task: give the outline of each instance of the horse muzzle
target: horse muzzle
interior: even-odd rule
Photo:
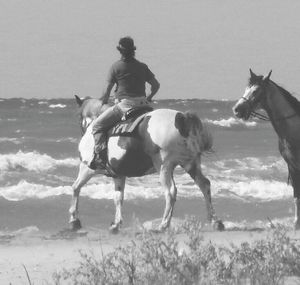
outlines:
[[[247,120],[248,120],[251,114],[251,111],[249,107],[249,103],[248,105],[247,102],[241,102],[241,100],[239,100],[234,106],[232,109],[235,116],[240,119]]]

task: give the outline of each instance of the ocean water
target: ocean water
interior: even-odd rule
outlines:
[[[48,197],[71,193],[71,185],[76,177],[79,162],[77,146],[81,136],[76,112],[77,107],[74,99],[1,99],[0,106],[0,196],[8,200],[18,201],[30,198],[42,199]],[[276,136],[270,124],[257,120],[246,122],[234,118],[231,109],[234,101],[191,100],[164,100],[155,102],[155,108],[169,108],[182,111],[191,110],[197,113],[202,120],[209,126],[214,138],[214,153],[203,156],[203,172],[212,182],[212,197],[230,197],[234,199],[249,199],[255,201],[268,201],[292,198],[292,189],[287,184],[287,168],[277,149],[277,143]],[[163,197],[164,194],[159,185],[157,173],[141,178],[134,178],[128,179],[125,192],[125,199],[153,199]],[[90,181],[82,191],[82,195],[94,199],[112,198],[114,193],[111,179],[105,177],[97,176]],[[178,196],[187,198],[202,197],[201,193],[188,176],[178,167],[175,178],[178,188]],[[144,191],[139,191],[142,186]]]
[[[176,0],[154,1],[140,0],[108,1],[91,1],[87,4],[77,0],[61,2],[52,0],[47,2],[27,1],[25,6],[13,1],[3,2],[0,10],[1,39],[4,44],[0,54],[0,61],[5,68],[0,69],[0,96],[13,99],[0,99],[0,230],[13,224],[17,227],[37,225],[36,217],[41,216],[40,228],[46,218],[54,224],[65,212],[62,224],[67,222],[69,198],[71,194],[71,186],[77,175],[79,161],[77,147],[81,135],[76,112],[77,107],[74,98],[58,99],[74,93],[95,96],[99,93],[109,67],[119,56],[115,46],[121,36],[130,35],[134,38],[137,48],[137,58],[147,63],[162,84],[157,98],[166,99],[155,102],[157,108],[169,108],[182,111],[193,110],[209,126],[214,138],[214,153],[203,157],[203,172],[211,180],[213,201],[219,215],[228,222],[239,223],[252,220],[265,221],[267,216],[283,219],[293,217],[292,188],[287,183],[287,168],[278,151],[277,138],[270,124],[256,120],[245,122],[235,119],[232,113],[233,100],[201,100],[184,98],[224,98],[237,99],[243,92],[250,67],[261,75],[273,69],[272,79],[285,87],[292,93],[300,91],[299,70],[299,17],[296,12],[300,2],[295,0],[286,2],[261,0],[246,1]],[[136,211],[146,219],[151,207],[162,211],[164,194],[160,187],[157,173],[146,177],[128,179],[125,190],[126,208],[131,212]],[[94,219],[95,223],[103,217],[103,223],[108,224],[107,216],[113,216],[113,202],[106,200],[112,198],[114,193],[111,179],[97,175],[82,189],[81,194],[88,203],[80,208],[86,222]],[[182,213],[194,209],[194,213],[205,216],[205,207],[201,193],[188,176],[178,167],[175,177],[178,188],[178,199],[175,210],[180,208]],[[46,211],[62,202],[59,214],[54,218]],[[97,209],[85,216],[84,212],[87,207]],[[181,201],[190,201],[182,207]],[[41,99],[27,99],[14,97],[37,98]],[[170,100],[164,98],[182,98]]]

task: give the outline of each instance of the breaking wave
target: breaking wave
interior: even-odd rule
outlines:
[[[203,165],[203,169],[211,182],[212,197],[218,197],[236,199],[241,199],[245,201],[257,200],[260,201],[265,201],[285,199],[292,197],[292,187],[287,184],[287,168],[283,159],[271,156],[260,159],[256,157],[249,157],[237,159],[226,159],[213,161]],[[0,155],[0,171],[29,171],[37,173],[54,170],[58,178],[43,181],[29,181],[29,176],[22,176],[19,182],[11,181],[11,184],[0,188],[0,195],[9,200],[20,200],[28,198],[41,198],[65,194],[71,194],[71,186],[56,186],[62,183],[70,183],[75,180],[73,169],[71,176],[65,177],[59,180],[62,174],[59,167],[64,167],[70,169],[78,166],[80,160],[75,158],[55,159],[48,155],[35,152],[29,152],[25,153],[20,151],[15,154]],[[150,199],[159,198],[164,196],[164,192],[160,185],[158,174],[154,174],[143,177],[135,178],[128,178],[126,183],[125,194],[126,199]],[[84,188],[83,195],[87,196],[93,199],[112,199],[114,195],[114,187],[111,178],[101,177],[94,177]],[[178,196],[188,198],[203,197],[201,192],[191,179],[189,175],[180,168],[177,168],[174,175],[178,190]]]
[[[64,104],[52,104],[48,106],[50,107],[48,108],[64,108],[67,106]]]
[[[227,180],[229,181],[212,181],[212,188],[218,189],[216,195],[218,197],[236,198],[246,200],[260,200],[267,201],[287,199],[292,197],[292,187],[283,182],[276,181],[270,180],[262,180],[242,181],[236,182],[238,181]]]
[[[222,180],[216,181],[211,178],[212,186],[212,197],[223,198],[237,199],[245,201],[267,201],[287,199],[292,198],[292,187],[283,182],[266,180],[260,180],[244,181]],[[17,201],[29,198],[38,198],[38,199],[65,194],[72,195],[72,190],[70,186],[51,186],[27,182],[26,180],[22,180],[18,184],[0,188],[0,195],[6,199]],[[126,184],[125,197],[127,200],[142,199],[164,198],[164,192],[162,188],[149,183],[139,184],[135,183],[134,179],[131,179],[131,183]],[[93,182],[85,186],[81,195],[94,199],[113,199],[115,194],[113,182],[107,179],[102,179],[101,182]],[[178,189],[178,197],[193,198],[204,198],[198,187],[190,180],[188,184],[177,183]]]
[[[252,121],[248,122],[244,121],[240,119],[236,119],[236,118],[231,117],[227,119],[213,120],[207,119],[205,120],[207,123],[221,127],[228,128],[242,129],[243,128],[254,128],[257,126],[257,122]]]
[[[37,152],[25,152],[19,151],[18,153],[12,154],[8,154],[0,155],[0,170],[3,171],[26,170],[29,171],[40,172],[50,170],[56,168],[60,166],[69,167],[73,167],[78,165],[79,161],[80,160],[72,158],[60,159],[55,159],[50,156],[46,154],[41,154]]]
[[[21,143],[20,139],[16,138],[13,138],[4,137],[0,138],[0,143],[9,142],[16,144],[20,144]]]

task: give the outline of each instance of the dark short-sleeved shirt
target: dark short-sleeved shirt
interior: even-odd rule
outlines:
[[[149,81],[154,78],[154,74],[150,70],[147,65],[133,58],[134,59],[126,60],[122,59],[114,63],[111,68],[109,72],[108,78],[108,82],[117,84],[116,88],[115,93],[116,98],[120,99],[123,97],[140,97],[146,95],[145,88],[145,83]]]

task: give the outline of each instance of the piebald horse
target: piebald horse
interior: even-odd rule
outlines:
[[[270,81],[271,70],[267,76],[257,76],[250,68],[250,78],[244,94],[237,102],[233,108],[234,114],[239,118],[246,120],[252,115],[262,119],[269,119],[279,139],[279,151],[287,164],[289,172],[289,179],[293,187],[295,203],[295,229],[300,229],[300,102],[287,91],[283,88],[271,80]],[[256,110],[261,108],[266,111],[268,117],[256,112]]]
[[[217,219],[211,199],[210,181],[201,172],[201,155],[211,150],[212,146],[212,138],[207,129],[196,115],[188,112],[184,113],[169,109],[157,109],[146,114],[136,129],[136,136],[114,136],[108,138],[108,162],[118,177],[114,178],[115,192],[115,218],[110,228],[111,232],[117,232],[122,224],[122,205],[124,197],[125,178],[141,176],[158,171],[161,185],[165,193],[165,208],[159,230],[165,230],[170,224],[176,198],[177,190],[172,173],[177,165],[181,166],[191,177],[200,188],[204,196],[207,208],[208,220],[215,229],[223,230],[224,226],[221,221]],[[72,186],[73,195],[69,212],[71,228],[76,231],[82,227],[79,219],[78,202],[81,188],[86,184],[91,177],[97,174],[101,174],[101,170],[93,170],[87,166],[93,157],[94,139],[92,134],[93,120],[109,106],[96,99],[87,98],[81,99],[75,95],[79,109],[80,121],[83,134],[79,144],[79,151],[81,160],[78,177]]]

